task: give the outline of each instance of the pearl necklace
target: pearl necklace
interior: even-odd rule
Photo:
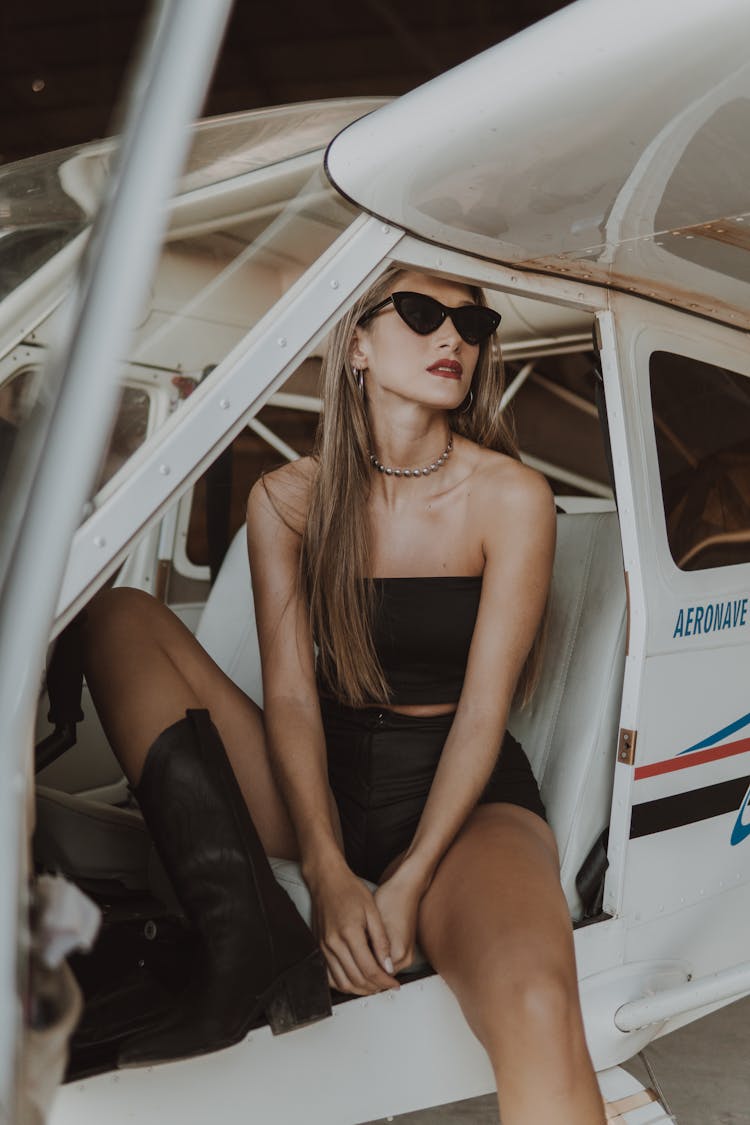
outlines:
[[[424,468],[406,469],[387,467],[380,463],[372,452],[370,455],[370,462],[379,472],[389,476],[402,477],[413,477],[426,476],[436,471],[444,465],[453,448],[453,434],[451,433],[448,444],[442,454],[432,463]]]

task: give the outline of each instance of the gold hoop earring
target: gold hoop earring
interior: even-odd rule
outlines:
[[[467,396],[468,400],[466,404],[459,412],[461,414],[467,414],[472,408],[474,400],[473,390],[474,389],[470,388],[469,395]]]

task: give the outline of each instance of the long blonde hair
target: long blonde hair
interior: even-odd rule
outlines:
[[[374,595],[370,564],[370,540],[366,507],[372,480],[370,457],[372,443],[364,400],[351,364],[350,349],[354,329],[364,314],[387,296],[402,268],[393,266],[354,304],[332,332],[322,370],[322,408],[314,450],[317,467],[312,480],[301,554],[301,578],[308,600],[312,633],[318,647],[318,674],[326,689],[342,702],[354,706],[389,699],[389,688],[375,652],[371,629]],[[504,384],[502,360],[495,338],[481,347],[472,383],[473,399],[470,406],[450,413],[451,430],[478,444],[519,458],[515,437],[500,407]],[[520,678],[517,693],[524,703],[530,697],[537,678],[541,628]],[[482,290],[469,286],[474,301],[487,305]]]

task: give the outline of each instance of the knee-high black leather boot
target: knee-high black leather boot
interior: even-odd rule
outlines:
[[[126,1043],[119,1053],[119,1066],[147,1064],[204,1053],[237,1043],[265,1013],[275,1035],[331,1014],[325,962],[311,932],[284,891],[276,882],[219,737],[207,711],[193,710],[159,736],[149,750],[135,795],[179,900],[202,945],[201,967],[177,1006],[163,1022]]]

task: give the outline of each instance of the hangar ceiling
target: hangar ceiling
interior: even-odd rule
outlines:
[[[236,0],[204,114],[211,115],[275,104],[339,96],[401,94],[564,6],[559,0],[324,0]],[[0,7],[0,163],[98,138],[113,131],[112,118],[127,65],[149,6],[146,0],[6,0]]]

